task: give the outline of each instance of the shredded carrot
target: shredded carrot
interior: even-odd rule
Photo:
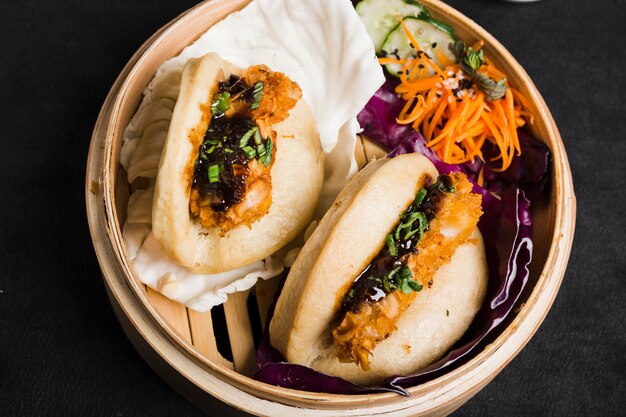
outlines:
[[[394,58],[384,57],[380,57],[382,58],[378,58],[379,64],[383,65],[392,64],[405,64],[407,60]]]
[[[406,25],[403,19],[400,19],[400,23],[402,24],[404,31],[407,37],[411,43],[414,49],[420,51],[421,49],[418,43],[408,27]],[[425,61],[430,67],[434,69],[437,74],[443,76],[443,73],[439,67],[428,57],[426,53],[422,53],[420,59]]]
[[[444,68],[439,67],[425,52],[421,52],[420,46],[402,19],[399,20],[410,43],[416,51],[412,58],[400,59],[388,57],[378,59],[381,64],[397,64],[401,66],[399,73],[400,82],[395,91],[406,101],[396,120],[400,124],[410,125],[424,135],[428,147],[431,147],[444,162],[456,164],[483,158],[483,146],[489,141],[497,151],[491,161],[500,161],[497,171],[504,171],[509,167],[515,155],[522,154],[516,128],[524,125],[527,120],[533,121],[533,114],[526,98],[516,89],[509,85],[505,75],[500,71],[485,57],[485,64],[478,70],[496,81],[504,79],[508,88],[504,96],[497,100],[488,100],[482,91],[474,86],[460,88],[465,82],[459,82],[468,76],[462,72],[458,64],[453,64],[437,55],[438,62],[442,63]],[[474,51],[483,47],[483,41],[478,41],[473,46]]]

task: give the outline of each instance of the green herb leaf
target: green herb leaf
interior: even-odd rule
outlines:
[[[208,168],[208,173],[209,183],[215,183],[219,181],[219,174],[220,170],[218,164],[210,164]]]
[[[477,71],[484,63],[484,54],[483,50],[475,51],[471,47],[467,48],[465,44],[460,40],[448,46],[460,64],[461,68],[470,78],[477,88],[483,92],[488,100],[498,100],[504,96],[508,88],[505,83],[505,78],[497,82],[484,74]]]
[[[498,82],[479,72],[476,72],[473,78],[473,81],[476,85],[485,95],[488,100],[498,100],[504,96],[508,88],[505,83],[507,78],[503,78]]]
[[[472,69],[477,70],[484,64],[484,52],[482,49],[478,51],[474,51],[472,47],[468,47],[464,58],[464,62],[472,68]]]
[[[457,40],[457,41],[453,43],[449,43],[448,47],[455,57],[457,61],[457,62],[462,63],[464,59],[465,55],[465,44],[462,40]]]
[[[225,92],[223,93],[219,93],[214,95],[211,107],[211,111],[214,116],[220,116],[230,108],[230,93]]]
[[[260,101],[262,97],[264,85],[263,82],[258,81],[260,82],[255,83],[253,93],[253,102],[250,108],[253,110],[257,109],[259,106]]]
[[[253,135],[258,132],[258,127],[255,126],[248,130],[241,138],[239,142],[239,147],[242,148],[246,146]]]

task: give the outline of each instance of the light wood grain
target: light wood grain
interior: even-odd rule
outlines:
[[[254,343],[252,335],[252,330],[246,301],[250,290],[229,295],[227,302],[224,305],[224,309],[233,359],[235,370],[241,374],[251,376],[256,368],[256,360]]]
[[[120,224],[124,218],[126,193],[120,185],[119,155],[122,133],[141,100],[141,93],[161,63],[175,55],[217,21],[246,5],[249,0],[212,0],[200,4],[174,20],[150,38],[129,61],[108,95],[94,129],[87,166],[86,189],[87,211],[92,237],[112,305],[125,331],[142,356],[172,385],[202,408],[213,409],[218,401],[231,405],[233,414],[236,409],[259,415],[345,416],[374,415],[442,415],[452,412],[493,379],[530,339],[548,312],[563,278],[573,239],[576,206],[569,166],[559,132],[543,99],[526,73],[504,47],[478,25],[438,0],[423,0],[433,15],[453,25],[459,37],[469,42],[479,39],[485,40],[485,52],[507,75],[508,79],[528,97],[535,112],[535,123],[530,126],[532,132],[549,146],[553,154],[552,186],[547,204],[534,207],[535,229],[535,247],[528,293],[523,306],[499,336],[467,363],[427,383],[409,389],[412,396],[407,398],[387,393],[352,396],[305,392],[267,385],[249,378],[253,363],[253,344],[244,293],[232,296],[224,307],[229,334],[217,334],[221,338],[228,338],[233,348],[234,364],[224,361],[209,335],[213,332],[211,318],[174,307],[144,288],[135,277],[121,237]],[[369,143],[357,145],[357,159],[361,165],[378,152]],[[258,302],[259,312],[266,311],[272,297],[270,288],[263,288]],[[364,150],[359,157],[359,146]]]
[[[187,309],[187,313],[191,334],[193,346],[202,354],[206,356],[209,360],[232,369],[233,369],[233,363],[223,358],[217,348],[212,319],[211,312],[200,313],[191,309]]]
[[[280,277],[267,280],[260,280],[255,287],[258,310],[262,328],[264,329],[266,325],[267,314],[274,300],[274,295],[280,283]]]
[[[185,340],[190,343],[192,340],[187,313],[185,306],[173,301],[154,290],[148,287],[147,286],[146,291],[148,299],[166,322]]]
[[[367,164],[368,160],[365,150],[363,137],[359,135],[357,138],[355,149],[355,157],[359,170],[361,169]]]
[[[367,164],[373,160],[378,159],[385,156],[389,152],[382,147],[374,142],[368,140],[362,137],[363,148]]]

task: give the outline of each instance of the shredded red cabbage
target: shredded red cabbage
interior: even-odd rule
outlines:
[[[410,126],[396,124],[395,119],[403,104],[393,91],[394,85],[389,80],[372,98],[358,116],[364,135],[390,150],[389,158],[404,153],[418,152],[428,157],[442,174],[461,171],[467,174],[469,179],[474,182],[474,191],[483,195],[482,207],[484,213],[479,222],[479,227],[484,238],[489,272],[489,287],[484,304],[465,334],[443,358],[412,375],[391,377],[382,384],[371,387],[360,386],[339,378],[320,373],[308,367],[286,363],[279,352],[270,345],[267,327],[256,356],[259,368],[255,376],[257,380],[284,387],[308,391],[338,394],[352,394],[391,391],[408,396],[406,388],[429,381],[463,363],[482,348],[482,341],[495,337],[497,328],[509,315],[522,293],[529,278],[528,266],[532,258],[533,245],[531,235],[532,221],[529,203],[543,198],[550,162],[550,152],[546,146],[523,130],[518,131],[522,152],[522,156],[516,156],[507,171],[500,173],[485,166],[483,188],[475,183],[483,161],[458,165],[446,164],[429,148],[421,134],[412,130]],[[269,311],[268,324],[273,311]]]

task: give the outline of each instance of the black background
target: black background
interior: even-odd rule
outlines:
[[[167,386],[138,355],[124,335],[107,300],[88,230],[84,205],[84,173],[91,132],[106,93],[130,56],[154,31],[196,3],[192,0],[166,1],[149,0],[73,1],[4,0],[0,4],[0,141],[0,416],[191,416],[202,414]],[[495,380],[457,412],[457,416],[610,415],[626,413],[626,305],[625,220],[626,129],[625,125],[626,5],[620,0],[547,0],[525,5],[482,0],[456,0],[448,2],[487,29],[509,49],[531,76],[550,107],[560,129],[570,159],[578,202],[577,230],[569,268],[551,312],[531,342]]]

